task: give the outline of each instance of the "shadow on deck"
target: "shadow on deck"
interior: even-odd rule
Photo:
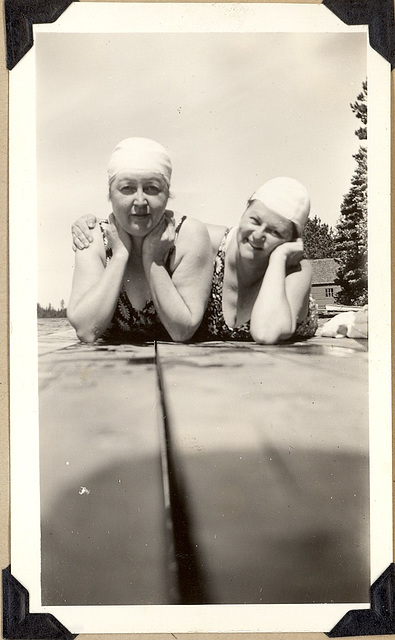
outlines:
[[[128,345],[82,345],[70,339],[57,343],[46,336],[39,360],[40,394],[40,446],[43,604],[148,604],[369,602],[369,565],[368,365],[366,341],[315,338],[307,342],[267,347],[243,343]]]

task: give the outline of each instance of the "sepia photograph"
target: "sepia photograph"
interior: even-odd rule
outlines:
[[[34,25],[34,46],[10,73],[11,351],[12,573],[30,592],[31,611],[51,613],[72,633],[245,632],[330,631],[348,611],[370,608],[370,588],[392,561],[390,356],[389,64],[370,47],[367,26],[346,26],[324,6],[257,4],[234,5],[81,3],[70,6],[54,24]]]

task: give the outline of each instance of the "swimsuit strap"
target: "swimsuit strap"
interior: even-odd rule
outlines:
[[[106,250],[106,257],[108,261],[112,256],[112,249],[107,247],[107,239],[105,235],[102,223],[108,223],[108,220],[103,219],[99,221],[99,225],[102,233],[103,240]],[[181,219],[177,225],[175,229],[175,235],[174,244],[178,237],[179,232],[184,221],[186,220],[187,216],[183,215]],[[172,248],[169,252],[165,265],[167,270],[169,270],[171,256],[175,249],[175,243]]]
[[[183,223],[187,217],[187,216],[183,215],[181,219],[177,226],[176,225],[175,231],[176,239],[177,239],[179,231]]]
[[[249,336],[249,320],[242,325],[231,328],[226,322],[223,311],[223,289],[225,273],[225,259],[226,251],[233,236],[237,232],[237,227],[232,227],[226,230],[218,250],[216,267],[218,276],[217,280],[215,314],[216,312],[216,321],[221,328],[222,332],[222,339],[231,339],[240,340],[245,335]]]
[[[185,216],[184,214],[175,229],[176,239],[177,237],[183,223],[187,218],[186,214]],[[99,225],[101,229],[103,237],[105,237],[104,235],[104,231],[102,225],[103,223],[107,223],[109,222],[108,219],[102,219],[99,221]]]
[[[106,244],[106,240],[103,227],[103,224],[108,223],[108,220],[106,219],[101,219],[99,222],[99,226],[101,230],[102,235],[104,244]]]
[[[112,249],[108,247],[108,241],[105,235],[103,224],[108,224],[110,220],[106,219],[101,219],[99,222],[99,226],[101,231],[103,242],[105,248],[106,256],[106,262],[107,262],[111,259],[112,255]]]
[[[229,235],[232,229],[233,228],[228,228],[225,232],[218,249],[217,254],[215,261],[215,265],[214,270],[219,276],[219,278],[215,280],[215,285],[213,281],[213,288],[215,288],[217,296],[216,298],[217,306],[217,313],[222,316],[222,306],[223,286],[225,263],[225,258],[226,248],[228,241]]]
[[[165,267],[168,272],[169,270],[171,257],[174,252],[175,248],[175,243],[178,237],[178,235],[182,225],[187,217],[187,216],[183,215],[181,219],[177,225],[175,229],[175,235],[174,244],[172,248],[171,248],[169,252],[165,263]]]
[[[222,239],[218,249],[218,254],[226,253],[225,252],[226,246],[228,242],[229,238],[229,234],[236,228],[232,227],[231,228],[227,228]]]

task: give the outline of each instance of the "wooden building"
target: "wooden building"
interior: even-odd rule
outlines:
[[[324,310],[327,304],[335,304],[335,295],[340,290],[340,286],[334,284],[335,279],[338,266],[334,258],[325,258],[323,259],[319,259],[311,260],[312,268],[312,294],[318,305],[319,310]]]

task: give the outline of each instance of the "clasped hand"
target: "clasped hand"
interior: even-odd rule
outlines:
[[[165,211],[164,215],[159,222],[149,233],[144,239],[142,251],[143,264],[148,265],[154,262],[158,264],[164,264],[169,253],[174,248],[175,234],[175,224],[173,211]]]
[[[142,258],[145,264],[149,264],[153,262],[164,264],[167,256],[174,246],[175,234],[174,214],[167,210],[159,222],[148,234],[143,240],[142,253]],[[126,250],[128,255],[132,252],[132,238],[119,224],[113,214],[110,214],[109,221],[104,227],[104,233],[107,240],[107,246],[112,249],[113,254],[122,253]]]
[[[112,249],[113,255],[120,253],[124,253],[126,249],[127,255],[130,254],[132,246],[131,236],[126,232],[122,228],[117,221],[113,213],[110,213],[108,223],[102,223],[105,237],[107,241],[107,246]]]

